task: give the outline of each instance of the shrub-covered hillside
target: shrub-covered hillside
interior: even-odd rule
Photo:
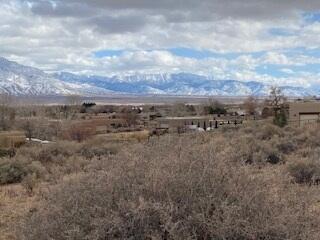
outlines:
[[[235,129],[226,129],[211,133],[198,133],[153,137],[147,142],[120,144],[107,142],[102,139],[94,139],[83,143],[61,142],[45,146],[27,146],[20,149],[14,158],[1,158],[0,163],[0,183],[6,187],[22,185],[25,199],[32,200],[27,209],[7,225],[7,232],[13,229],[16,239],[40,240],[51,239],[166,239],[277,240],[320,239],[320,203],[320,188],[317,184],[320,180],[320,131],[316,129],[303,129],[281,128],[261,123]]]

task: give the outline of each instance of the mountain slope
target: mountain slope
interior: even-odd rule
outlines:
[[[145,95],[149,94],[164,95],[175,95],[204,96],[208,95],[223,96],[244,96],[249,95],[264,96],[269,94],[270,86],[262,83],[253,81],[249,82],[244,82],[233,80],[213,80],[205,76],[184,73],[174,74],[140,74],[129,76],[115,76],[111,77],[93,76],[82,76],[64,72],[60,73],[50,74],[35,68],[24,66],[0,57],[0,93],[5,92],[16,95],[63,95],[76,94],[88,96],[100,96],[114,94],[126,94]],[[304,96],[317,95],[319,91],[316,91],[316,87],[308,89],[300,87],[284,86],[281,88],[286,96]]]
[[[107,93],[107,90],[98,88],[94,86],[88,84],[78,83],[74,84],[65,82],[55,78],[53,76],[46,73],[38,69],[24,66],[0,57],[0,92],[9,93],[15,95],[59,95],[80,94],[84,95],[99,94]]]
[[[269,94],[270,88],[272,86],[257,82],[244,82],[233,80],[213,80],[206,77],[193,74],[180,73],[178,74],[154,74],[144,75],[122,76],[115,76],[110,78],[98,76],[80,76],[68,73],[58,73],[53,76],[66,82],[76,84],[80,82],[121,93],[136,94],[156,94],[179,95],[198,95],[237,96],[244,96],[249,95],[264,96]],[[283,86],[281,88],[285,95],[290,96],[308,96],[317,94],[313,90],[300,87]]]

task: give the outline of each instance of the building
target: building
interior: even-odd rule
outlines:
[[[295,101],[297,102],[293,102],[289,103],[289,124],[293,126],[299,126],[312,125],[316,124],[320,122],[320,102],[318,101]]]

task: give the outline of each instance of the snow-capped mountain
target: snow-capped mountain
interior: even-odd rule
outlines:
[[[80,94],[84,95],[97,94],[103,94],[108,92],[107,90],[98,88],[89,84],[81,83],[74,84],[65,82],[56,78],[51,75],[44,72],[38,69],[24,66],[0,57],[0,92],[9,93],[15,95],[33,95],[37,96],[42,95],[61,95]]]
[[[178,95],[201,96],[211,95],[220,96],[239,96],[254,95],[261,96],[268,95],[270,90],[270,86],[262,83],[253,81],[249,82],[244,82],[233,80],[214,80],[208,77],[192,74],[183,73],[173,74],[139,74],[128,76],[115,76],[111,77],[93,76],[83,76],[64,72],[60,73],[50,74],[35,68],[24,66],[0,57],[0,93],[5,92],[16,95],[63,95],[76,94],[88,96],[103,96],[113,94],[124,94],[145,95],[149,94],[158,95]],[[311,89],[299,87],[283,86],[282,89],[287,96],[306,96],[317,95],[319,91],[315,91],[316,87]]]
[[[68,73],[58,73],[53,76],[66,82],[75,84],[80,83],[85,83],[120,93],[137,94],[156,94],[177,95],[204,96],[208,95],[223,96],[245,96],[249,95],[264,96],[269,94],[271,86],[263,83],[252,81],[248,82],[244,82],[233,80],[213,80],[209,77],[192,74],[183,73],[175,74],[149,74],[145,75],[141,74],[130,76],[115,76],[111,77],[91,76],[81,76]],[[281,88],[284,94],[288,96],[308,96],[317,95],[314,90],[300,87],[282,86]]]

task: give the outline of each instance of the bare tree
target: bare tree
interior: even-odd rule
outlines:
[[[287,123],[287,121],[285,109],[286,98],[283,94],[280,88],[276,87],[271,87],[270,95],[268,100],[269,106],[273,109],[274,113],[274,124],[275,124],[281,127],[285,126]]]
[[[134,126],[137,124],[138,118],[139,118],[137,113],[133,111],[128,111],[124,113],[123,117],[125,121],[129,127]]]
[[[243,106],[247,115],[254,115],[256,114],[256,110],[258,106],[258,102],[256,98],[254,96],[250,96],[244,101]]]
[[[36,130],[36,126],[35,122],[30,119],[28,119],[22,123],[21,127],[24,131],[26,136],[30,141],[34,136],[34,134]]]
[[[80,112],[82,101],[82,97],[79,95],[70,95],[66,96],[66,105],[61,108],[63,109],[61,109],[64,114],[65,118],[68,119],[69,117],[73,118],[77,112]]]
[[[273,86],[274,87],[271,87],[269,98],[268,100],[269,104],[273,109],[275,113],[275,114],[280,111],[287,99],[286,98],[283,94],[281,89],[277,87]]]
[[[94,130],[92,127],[88,127],[80,125],[70,125],[68,129],[69,130],[64,131],[63,137],[68,140],[76,141],[78,142],[82,142],[94,135]]]

